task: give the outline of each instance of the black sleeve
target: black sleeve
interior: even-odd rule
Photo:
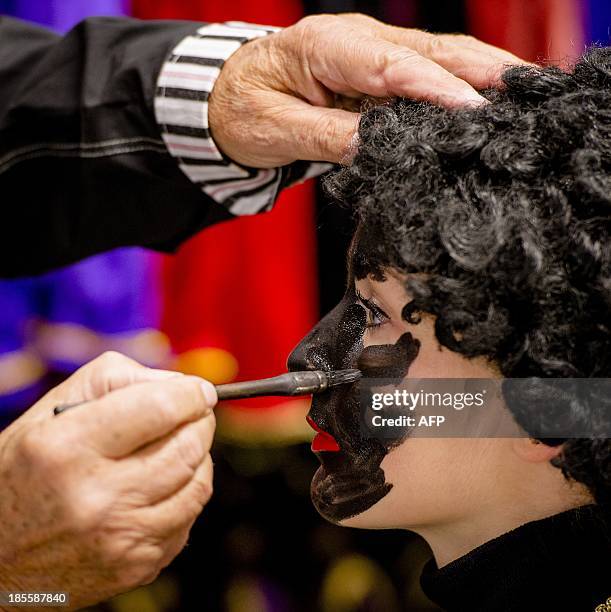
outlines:
[[[153,108],[156,79],[165,57],[180,40],[195,31],[201,24],[171,21],[142,22],[128,19],[97,18],[84,21],[63,38],[42,29],[11,19],[0,17],[0,196],[3,211],[0,277],[31,275],[122,245],[140,245],[168,252],[201,228],[231,217],[230,213],[207,196],[182,173],[161,139]]]

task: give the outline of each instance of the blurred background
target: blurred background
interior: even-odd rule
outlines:
[[[318,185],[312,181],[285,191],[272,213],[214,226],[186,243],[176,256],[169,257],[133,248],[117,250],[40,277],[0,282],[0,427],[6,426],[50,387],[105,350],[118,350],[146,364],[198,374],[217,383],[273,375],[284,370],[287,354],[312,325],[340,299],[344,289],[345,253],[353,229],[346,213],[328,204]],[[230,612],[320,611],[325,612],[435,610],[418,589],[418,576],[430,553],[420,538],[404,532],[363,532],[330,526],[317,515],[309,500],[309,483],[318,463],[308,449],[312,433],[303,420],[309,402],[264,399],[219,406],[215,451],[215,496],[194,528],[189,546],[153,584],[98,606],[98,610],[153,612],[176,610],[226,610]],[[310,13],[359,11],[397,25],[433,31],[468,33],[534,61],[565,64],[581,54],[587,43],[609,44],[611,1],[601,0],[231,0],[0,0],[0,14],[22,17],[63,33],[82,19],[94,15],[126,15],[145,19],[238,20],[285,26]]]

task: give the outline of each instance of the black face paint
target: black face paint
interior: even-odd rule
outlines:
[[[314,397],[308,417],[317,427],[331,435],[338,443],[341,450],[332,452],[324,451],[317,453],[321,466],[314,477],[311,488],[312,500],[318,511],[330,521],[337,522],[363,512],[375,504],[391,490],[393,484],[386,482],[381,463],[387,453],[399,441],[365,438],[359,426],[361,381],[352,385],[339,386]],[[362,370],[363,379],[373,378],[400,379],[405,377],[412,362],[418,354],[420,343],[409,333],[404,333],[394,345],[380,345],[363,348],[363,337],[366,327],[366,311],[356,300],[352,281],[341,303],[322,320],[296,348],[288,359],[289,370],[316,369],[332,370],[357,367]]]

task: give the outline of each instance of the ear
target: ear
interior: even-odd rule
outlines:
[[[516,454],[523,460],[532,463],[548,462],[555,457],[560,454],[563,445],[551,446],[537,440],[530,438],[515,438],[513,447]]]

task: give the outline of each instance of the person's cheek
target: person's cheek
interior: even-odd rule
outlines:
[[[360,521],[356,517],[354,523],[348,523],[347,526],[375,528],[412,528],[435,517],[438,511],[438,506],[443,505],[444,490],[449,484],[446,478],[450,464],[441,465],[441,457],[436,447],[440,441],[432,438],[415,438],[409,437],[391,451],[382,459],[381,468],[385,473],[387,481],[393,483],[393,487],[386,497],[364,514]]]
[[[376,327],[368,327],[365,331],[363,338],[363,346],[365,347],[377,345],[394,345],[397,341],[406,331],[410,331],[410,326],[404,322],[388,322]]]

